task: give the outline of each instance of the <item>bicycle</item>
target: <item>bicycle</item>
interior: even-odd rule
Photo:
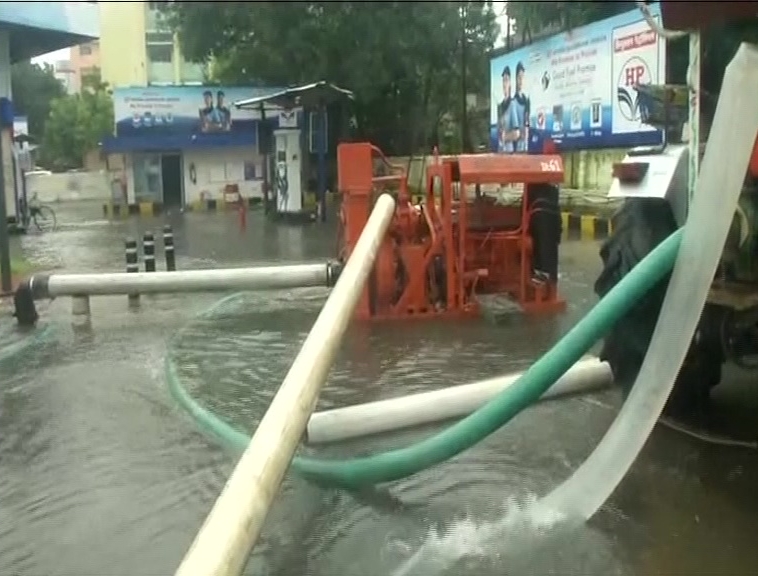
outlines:
[[[32,222],[39,232],[53,232],[57,226],[57,219],[54,210],[49,206],[40,202],[36,194],[34,194],[26,206],[22,206],[22,211],[24,215],[24,227],[27,229]]]

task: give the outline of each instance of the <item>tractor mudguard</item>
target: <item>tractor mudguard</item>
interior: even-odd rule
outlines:
[[[678,227],[683,225],[687,216],[689,195],[688,194],[688,149],[686,145],[668,145],[663,150],[659,148],[643,147],[631,149],[622,162],[615,164],[612,183],[608,193],[608,198],[650,198],[665,199],[669,204]]]

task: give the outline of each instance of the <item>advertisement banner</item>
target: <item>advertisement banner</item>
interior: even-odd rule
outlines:
[[[13,122],[13,134],[14,138],[29,136],[28,127],[28,120],[27,116],[15,116]]]
[[[248,132],[255,129],[255,123],[261,116],[258,110],[238,110],[233,106],[233,102],[277,92],[280,88],[258,88],[191,86],[167,86],[169,87],[117,88],[113,91],[114,112],[117,136],[159,134]],[[267,105],[267,117],[278,118],[279,110]]]
[[[508,153],[539,149],[546,136],[558,144],[560,150],[603,148],[620,148],[661,143],[661,132],[641,123],[636,86],[640,84],[665,84],[665,40],[651,30],[637,9],[620,15],[551,37],[491,59],[490,63],[491,91],[490,143],[493,151]],[[651,14],[660,21],[659,10],[656,4],[650,6]]]

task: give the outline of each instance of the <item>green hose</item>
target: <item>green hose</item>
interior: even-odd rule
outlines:
[[[45,325],[44,327],[35,329],[22,339],[0,348],[0,363],[8,361],[14,358],[18,355],[32,348],[43,345],[49,340],[53,333],[52,325]]]
[[[351,488],[393,481],[412,475],[452,457],[474,445],[495,431],[533,403],[601,338],[618,320],[622,318],[645,293],[663,279],[673,267],[682,237],[681,228],[659,245],[626,276],[578,323],[549,351],[538,360],[513,384],[472,414],[433,436],[407,447],[370,456],[343,460],[327,460],[297,457],[293,459],[291,467],[296,473],[315,483]],[[250,442],[250,437],[228,424],[195,401],[182,384],[173,360],[166,354],[166,374],[171,392],[180,405],[189,413],[203,431],[216,438],[228,448],[243,451]],[[227,298],[212,308],[205,316],[231,299]]]

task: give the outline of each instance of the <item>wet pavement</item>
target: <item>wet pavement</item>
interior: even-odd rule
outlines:
[[[326,296],[325,289],[308,289],[268,294],[249,294],[215,320],[192,321],[222,295],[144,296],[139,311],[129,311],[125,298],[92,299],[92,331],[72,330],[69,298],[43,306],[43,319],[54,328],[55,340],[0,366],[0,574],[23,576],[147,576],[172,574],[233,467],[234,458],[203,437],[169,397],[163,376],[163,360],[170,337],[185,325],[191,325],[171,347],[186,383],[205,404],[242,429],[254,430]],[[592,450],[616,414],[621,399],[613,389],[587,397],[543,403],[518,416],[511,424],[451,461],[375,493],[356,495],[316,488],[295,477],[287,478],[248,568],[248,574],[279,576],[366,576],[400,574],[409,557],[418,561],[409,575],[591,575],[754,574],[758,572],[758,452],[713,446],[665,428],[657,429],[636,464],[604,509],[587,526],[556,525],[549,511],[520,512],[529,502],[569,476]],[[537,320],[510,313],[488,313],[484,319],[454,325],[444,322],[352,326],[318,407],[340,406],[462,383],[524,368],[575,323],[595,301],[590,288],[598,269],[597,245],[567,242],[562,249],[562,291],[570,305],[565,315]],[[234,214],[173,214],[160,219],[104,223],[98,205],[55,206],[63,225],[57,233],[17,238],[30,260],[43,267],[67,272],[120,271],[124,268],[123,238],[149,229],[159,233],[164,219],[174,225],[179,269],[327,260],[336,245],[333,227],[290,228],[264,222],[260,214],[251,213],[246,233],[239,232]],[[732,370],[717,391],[718,406],[742,432],[758,436],[758,393],[749,383],[755,376]],[[436,430],[430,428],[311,450],[326,457],[363,454],[407,444]],[[0,347],[17,338],[5,317],[0,323]]]

